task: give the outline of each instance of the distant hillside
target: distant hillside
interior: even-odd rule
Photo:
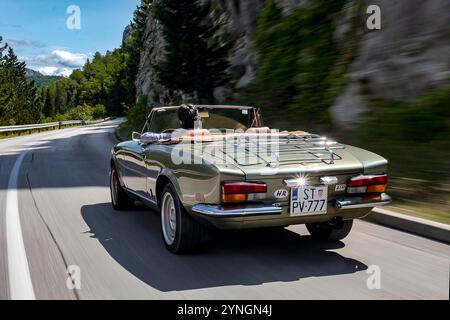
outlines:
[[[29,81],[34,81],[37,88],[43,88],[48,86],[52,83],[62,78],[61,76],[48,76],[44,75],[37,71],[30,69],[26,69],[26,76]]]

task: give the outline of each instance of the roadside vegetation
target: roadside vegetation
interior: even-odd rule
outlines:
[[[20,62],[15,54],[13,49],[7,45],[2,43],[2,37],[0,37],[0,126],[12,125],[26,123],[35,123],[40,120],[40,107],[41,101],[33,82],[29,82],[26,78],[26,66],[24,62]]]
[[[267,0],[258,19],[254,38],[254,42],[258,52],[259,62],[255,81],[243,93],[243,97],[249,104],[261,106],[265,119],[275,127],[295,130],[304,125],[319,131],[329,131],[332,126],[327,110],[341,91],[346,82],[345,76],[349,65],[356,55],[357,51],[356,33],[348,32],[345,37],[344,45],[337,43],[334,39],[334,25],[347,1],[341,0],[325,2],[313,1],[307,6],[288,15],[283,13],[274,0]],[[279,112],[280,108],[289,112],[290,116],[286,118],[284,112]],[[352,21],[353,29],[359,21]]]
[[[74,71],[69,77],[43,78],[26,69],[25,63],[19,61],[12,48],[0,39],[0,126],[29,124],[69,120],[91,120],[111,116],[120,116],[126,114],[135,107],[136,92],[135,83],[140,61],[140,53],[143,47],[142,39],[144,34],[146,17],[151,0],[143,0],[140,6],[136,9],[131,26],[132,31],[130,35],[120,48],[109,51],[104,54],[96,53],[91,61],[88,60],[82,69]]]
[[[391,177],[389,193],[395,196],[393,206],[405,208],[406,212],[416,212],[412,215],[423,216],[439,222],[444,222],[450,224],[450,215],[448,211],[450,204],[450,90],[438,90],[408,102],[371,100],[371,104],[375,111],[371,118],[357,130],[343,135],[343,137],[347,143],[363,147],[384,156],[389,160]]]
[[[345,86],[347,69],[357,55],[359,35],[351,30],[357,30],[361,21],[354,19],[351,27],[339,45],[334,41],[333,26],[346,1],[334,1],[327,3],[313,1],[307,6],[288,15],[283,14],[274,0],[267,0],[257,23],[255,35],[255,44],[260,58],[256,81],[241,94],[247,104],[261,106],[266,124],[273,127],[287,129],[304,129],[329,135],[350,144],[364,148],[380,154],[390,160],[390,192],[394,198],[393,207],[400,208],[406,213],[450,224],[450,152],[450,91],[446,90],[430,92],[412,101],[404,102],[379,100],[368,96],[370,107],[374,111],[360,127],[351,131],[345,131],[334,126],[328,112],[329,108]],[[289,111],[289,117],[283,112],[279,112],[280,108]],[[300,30],[296,33],[288,32],[291,30]],[[362,10],[357,5],[353,10]]]

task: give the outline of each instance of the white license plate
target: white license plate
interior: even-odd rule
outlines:
[[[311,186],[307,185],[305,186],[291,189],[291,197],[290,212],[291,216],[305,215],[320,214],[325,214],[327,211],[327,205],[328,187],[324,185],[316,186]]]

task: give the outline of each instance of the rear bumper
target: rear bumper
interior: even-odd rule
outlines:
[[[344,219],[351,219],[363,217],[369,213],[372,207],[385,205],[391,202],[391,197],[384,193],[377,199],[370,199],[358,196],[330,199],[328,206],[328,212],[324,214],[297,216],[291,216],[289,210],[289,204],[251,204],[239,207],[226,207],[218,205],[202,204],[196,204],[191,209],[194,216],[210,225],[223,229],[233,229],[252,228],[276,226],[299,224],[329,221],[335,217],[340,217]]]
[[[240,208],[224,207],[219,205],[197,204],[192,207],[192,211],[204,215],[212,217],[237,217],[250,216],[273,215],[282,214],[284,208],[273,205],[254,205],[244,206]],[[339,198],[334,200],[334,206],[338,209],[342,210],[351,209],[367,208],[389,204],[392,200],[390,196],[384,193],[381,195],[379,200],[370,199],[356,196],[344,198]]]
[[[351,197],[339,199],[335,199],[335,206],[339,209],[343,210],[348,209],[355,209],[379,206],[388,204],[393,200],[387,193],[383,193],[380,195],[380,199],[375,200],[373,199],[361,197]]]
[[[274,215],[281,214],[283,210],[281,207],[260,205],[254,206],[247,206],[240,208],[229,208],[216,205],[200,204],[192,206],[192,210],[197,213],[211,217],[216,217],[220,218],[229,217],[243,217],[267,215]]]

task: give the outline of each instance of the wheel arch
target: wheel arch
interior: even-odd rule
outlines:
[[[168,170],[163,170],[159,175],[156,182],[155,188],[156,198],[158,206],[160,205],[161,195],[162,197],[162,192],[165,186],[169,183],[171,183],[174,187],[178,197],[182,203],[183,199],[179,184],[178,185],[177,180],[175,176]]]

